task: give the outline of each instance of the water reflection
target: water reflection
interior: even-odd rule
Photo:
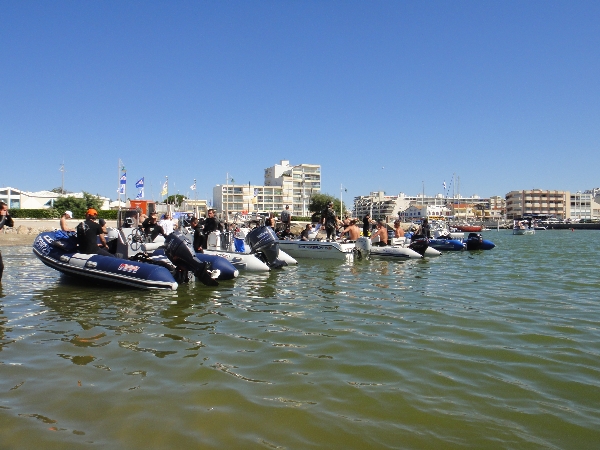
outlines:
[[[6,337],[6,333],[11,331],[6,327],[8,321],[7,317],[4,315],[3,306],[1,302],[0,305],[0,351],[2,351],[4,346],[9,343],[9,341]],[[1,291],[1,287],[0,285],[0,289]]]
[[[5,438],[18,429],[41,434],[40,446],[73,447],[92,441],[111,447],[140,448],[164,443],[163,448],[252,448],[269,441],[273,447],[294,448],[300,442],[312,447],[379,448],[443,446],[452,441],[457,446],[497,447],[509,441],[516,447],[569,447],[562,436],[578,436],[579,448],[592,448],[597,439],[599,324],[595,293],[599,287],[594,258],[574,253],[569,263],[579,271],[565,274],[566,260],[540,255],[542,270],[531,262],[531,253],[540,250],[515,247],[509,255],[501,241],[492,252],[446,254],[439,258],[404,262],[367,260],[351,263],[311,262],[264,274],[241,275],[235,282],[212,289],[193,285],[183,286],[175,292],[99,289],[69,282],[43,267],[24,266],[22,276],[4,287],[0,301],[1,393]],[[48,426],[69,432],[48,435]],[[85,441],[74,440],[85,432]]]

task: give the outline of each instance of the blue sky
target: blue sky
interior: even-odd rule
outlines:
[[[136,179],[146,177],[146,197],[159,197],[160,186],[168,175],[171,193],[191,194],[189,188],[196,178],[199,198],[211,197],[213,185],[225,183],[227,172],[238,183],[262,184],[264,169],[286,158],[292,164],[309,163],[322,165],[323,192],[339,196],[341,184],[348,189],[344,199],[378,190],[391,194],[442,193],[444,180],[449,187],[454,173],[459,178],[461,195],[505,195],[509,190],[538,188],[576,191],[600,186],[600,1],[279,1],[202,1],[5,1],[0,3],[0,152],[3,168],[0,185],[34,191],[61,186],[60,163],[65,162],[65,189],[116,197],[119,158],[126,164],[131,197]]]

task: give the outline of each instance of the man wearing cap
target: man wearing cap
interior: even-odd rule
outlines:
[[[114,257],[107,249],[108,247],[104,237],[102,228],[96,221],[98,213],[95,209],[91,208],[86,211],[86,220],[77,226],[77,237],[80,253],[97,254]],[[97,238],[99,236],[101,244],[98,245]]]
[[[326,229],[327,235],[327,240],[335,240],[336,234],[335,232],[337,227],[337,218],[335,212],[333,208],[333,202],[329,202],[327,209],[323,211],[322,218],[321,220],[324,225]]]
[[[142,226],[143,230],[147,237],[149,237],[151,242],[155,241],[154,240],[159,234],[164,236],[166,239],[166,235],[163,229],[157,222],[157,212],[151,212],[149,217],[148,217],[143,221]]]
[[[291,218],[291,213],[289,209],[289,205],[285,205],[285,209],[281,212],[280,217],[280,219],[284,227],[285,232],[290,230]]]
[[[76,231],[75,229],[69,228],[66,221],[73,218],[73,214],[71,211],[67,210],[61,215],[60,222],[60,226],[62,231],[68,232],[72,232]]]

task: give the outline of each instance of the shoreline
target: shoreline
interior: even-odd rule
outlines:
[[[33,243],[38,234],[45,231],[52,231],[60,227],[59,219],[13,219],[15,223],[13,228],[3,228],[0,232],[0,249],[4,247],[33,245]],[[74,229],[81,221],[77,219],[71,219],[67,221],[68,226]],[[116,220],[108,220],[106,226],[111,227],[116,226]]]

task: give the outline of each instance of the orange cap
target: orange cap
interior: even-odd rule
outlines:
[[[97,211],[95,209],[91,208],[89,209],[88,209],[86,214],[89,215],[98,215]]]

